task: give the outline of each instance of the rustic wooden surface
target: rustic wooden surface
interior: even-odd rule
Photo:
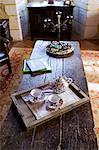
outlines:
[[[90,103],[88,103],[70,112],[52,120],[40,126],[29,131],[22,131],[19,121],[15,116],[15,113],[12,112],[12,108],[10,109],[8,114],[1,129],[1,146],[2,150],[56,150],[98,150],[97,145],[96,138],[93,128],[94,130],[94,125],[92,115]],[[39,41],[37,41],[35,46],[33,55],[30,57],[45,57],[49,60],[51,60],[52,72],[53,73],[49,73],[45,74],[39,76],[31,77],[31,75],[24,75],[18,91],[33,87],[36,87],[45,84],[49,81],[53,81],[59,76],[66,74],[67,77],[72,77],[76,85],[80,87],[87,95],[89,93],[88,92],[85,74],[84,75],[83,65],[80,54],[79,46],[78,42],[71,42],[74,47],[74,54],[70,57],[63,59],[57,59],[50,57],[46,55],[45,49],[47,42]]]

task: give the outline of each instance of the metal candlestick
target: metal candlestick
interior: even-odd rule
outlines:
[[[57,22],[59,23],[55,24],[53,23],[51,19],[52,18],[48,18],[44,19],[44,28],[47,29],[48,29],[52,32],[56,32],[58,29],[58,41],[60,41],[60,38],[61,30],[64,30],[62,31],[66,30],[68,25],[72,24],[72,22],[73,16],[70,15],[65,18],[67,19],[62,22],[64,23],[61,23],[60,19],[61,21],[62,12],[58,11],[57,13],[56,11],[57,18]]]
[[[48,54],[55,57],[65,57],[70,56],[73,52],[73,47],[69,44],[67,42],[67,44],[63,42],[60,42],[61,29],[62,30],[66,30],[68,25],[72,24],[72,20],[73,16],[70,15],[66,17],[66,20],[61,23],[61,20],[62,12],[58,11],[60,12],[56,12],[57,18],[57,24],[55,24],[50,20],[52,19],[48,18],[44,19],[44,28],[48,28],[47,29],[52,31],[50,32],[56,32],[58,29],[58,40],[57,42],[53,42],[53,40],[49,46],[48,44],[47,50],[47,54]]]

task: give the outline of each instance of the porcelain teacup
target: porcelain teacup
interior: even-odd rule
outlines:
[[[48,99],[48,108],[55,109],[59,106],[60,106],[60,100],[62,103],[62,99],[56,94],[53,94],[49,96]]]

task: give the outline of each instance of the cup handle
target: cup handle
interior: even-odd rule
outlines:
[[[73,79],[71,78],[67,78],[66,80],[68,84],[71,84],[73,81]]]

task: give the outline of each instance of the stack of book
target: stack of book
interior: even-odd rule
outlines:
[[[33,75],[41,74],[44,73],[51,72],[51,68],[50,63],[48,63],[46,59],[38,58],[40,59],[25,59],[23,63],[23,73],[29,73]]]

